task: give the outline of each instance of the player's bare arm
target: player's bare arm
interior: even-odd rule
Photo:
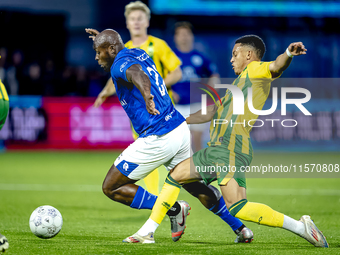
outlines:
[[[105,100],[110,96],[114,95],[116,92],[116,91],[115,87],[111,78],[107,81],[105,88],[104,86],[104,88],[99,94],[94,104],[94,107],[98,107],[102,105]]]
[[[136,64],[128,68],[126,72],[126,76],[128,81],[132,83],[138,88],[142,95],[145,101],[147,110],[150,114],[155,115],[160,114],[160,112],[155,108],[155,104],[153,100],[154,96],[150,93],[151,91],[151,85],[150,81],[148,77],[142,69],[140,65]]]
[[[171,88],[171,86],[179,81],[182,77],[182,72],[180,66],[178,66],[175,70],[169,73],[164,80],[165,84],[167,88]]]
[[[283,71],[287,69],[290,64],[292,60],[292,57],[289,57],[285,51],[284,53],[278,56],[276,60],[269,65],[269,69],[272,74],[272,78],[278,77]],[[296,43],[292,43],[288,46],[288,50],[292,56],[294,56],[305,55],[307,50],[303,44],[302,42],[294,42]]]
[[[212,74],[209,78],[208,83],[207,81],[208,85],[209,85],[213,87],[215,87],[215,84],[219,84],[221,83],[220,76],[218,73],[216,73]],[[217,89],[215,88],[215,90],[219,90]]]
[[[197,113],[192,114],[188,117],[186,119],[187,124],[198,124],[205,123],[211,121],[213,117],[216,112],[218,107],[214,104],[215,105],[209,105],[207,108],[207,114],[203,115],[201,111],[202,110],[195,112]]]

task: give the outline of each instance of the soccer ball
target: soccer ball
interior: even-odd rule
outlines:
[[[9,244],[7,238],[0,233],[0,253],[3,252],[4,252],[9,248]]]
[[[34,210],[30,217],[29,223],[32,233],[36,235],[37,237],[45,239],[51,238],[57,235],[61,229],[63,224],[63,220],[61,215],[59,211],[55,208],[51,206],[47,205],[43,206],[41,206]]]

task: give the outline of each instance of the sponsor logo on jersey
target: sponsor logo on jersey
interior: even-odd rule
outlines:
[[[128,61],[124,62],[120,67],[120,72],[123,72],[124,67],[127,65]]]
[[[172,112],[165,117],[165,121],[167,121],[171,119],[172,118],[172,114],[176,111],[174,109]]]
[[[147,53],[143,53],[143,54],[137,57],[136,58],[140,61],[144,61],[149,58],[149,55]]]
[[[120,101],[121,105],[123,106],[127,105],[127,101],[126,103],[125,99],[124,99]]]

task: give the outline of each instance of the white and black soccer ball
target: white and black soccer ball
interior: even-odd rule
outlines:
[[[51,238],[57,235],[61,229],[63,224],[63,221],[61,213],[55,208],[51,206],[47,205],[43,206],[41,206],[34,210],[30,217],[29,223],[32,233],[36,235],[37,237],[45,239]]]
[[[4,252],[9,248],[9,244],[7,238],[0,233],[0,253],[3,252]]]

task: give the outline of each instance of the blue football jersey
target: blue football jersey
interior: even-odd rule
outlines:
[[[184,117],[175,109],[169,96],[164,82],[161,76],[157,71],[154,62],[144,50],[135,48],[136,49],[129,49],[125,48],[118,53],[112,66],[111,67],[111,76],[115,86],[117,95],[122,106],[130,119],[135,130],[139,135],[139,137],[145,137],[151,135],[163,135],[173,130],[185,121]],[[144,99],[138,88],[132,83],[127,80],[126,75],[126,69],[135,64],[139,64],[144,72],[147,74],[151,83],[151,93],[154,97],[155,108],[161,113],[158,115],[152,115],[148,113]]]
[[[196,102],[200,102],[201,91],[199,89],[195,89],[195,91],[190,91],[190,79],[197,78],[209,78],[213,73],[217,73],[216,66],[212,62],[199,52],[196,50],[192,50],[191,52],[185,53],[181,52],[177,49],[173,50],[177,56],[181,59],[182,63],[181,67],[182,71],[182,79],[171,87],[173,91],[174,91],[179,95],[180,99],[177,104],[183,105],[192,103]],[[196,86],[192,86],[191,89],[196,88]]]

